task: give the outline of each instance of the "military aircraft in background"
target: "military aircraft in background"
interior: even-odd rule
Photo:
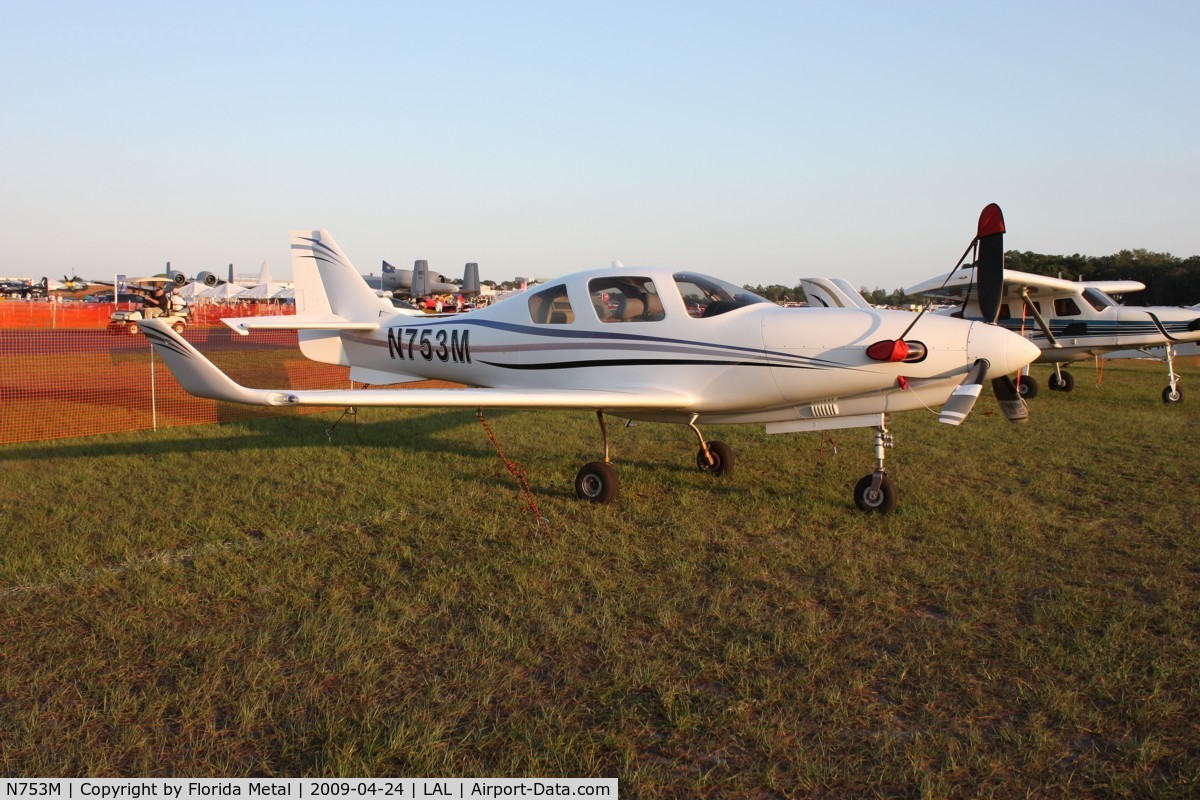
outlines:
[[[396,268],[385,260],[382,264],[382,274],[378,276],[372,274],[361,276],[370,288],[383,291],[420,298],[435,294],[473,294],[479,291],[478,265],[474,262],[467,263],[464,269],[464,279],[461,285],[453,284],[443,275],[429,271],[427,260],[417,260],[412,270]]]
[[[228,265],[227,279],[220,278],[216,273],[209,271],[202,271],[190,278],[183,272],[172,268],[169,261],[166,265],[165,276],[177,286],[183,286],[193,282],[200,283],[208,287],[234,282],[233,263]]]
[[[733,468],[734,451],[722,442],[705,440],[700,424],[764,423],[768,434],[862,427],[874,428],[875,468],[854,487],[854,503],[867,512],[890,512],[898,498],[885,466],[891,413],[942,405],[940,420],[955,426],[965,421],[989,378],[1008,420],[1023,421],[1029,412],[1009,377],[1037,357],[1039,349],[1017,334],[987,322],[860,307],[784,309],[734,284],[694,272],[618,265],[575,273],[469,314],[435,318],[396,310],[372,292],[326,230],[305,230],[292,233],[293,274],[297,285],[297,314],[223,320],[241,334],[257,329],[295,329],[302,354],[315,361],[350,366],[350,380],[383,386],[431,378],[463,384],[468,388],[305,390],[248,388],[236,383],[169,327],[153,319],[138,323],[184,389],[200,397],[261,406],[358,406],[581,409],[595,413],[602,436],[603,459],[582,466],[574,483],[578,498],[605,504],[617,496],[618,477],[611,461],[606,416],[687,426],[700,444],[695,463],[701,472],[722,476]],[[988,206],[975,239],[983,277],[998,300],[1003,226],[998,207]]]

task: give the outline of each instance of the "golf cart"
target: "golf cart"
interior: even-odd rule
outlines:
[[[133,310],[116,310],[110,315],[107,327],[108,332],[114,334],[139,334],[137,321],[146,318],[144,310],[147,304],[143,305]],[[132,279],[129,283],[129,290],[145,297],[155,289],[160,287],[169,292],[174,285],[171,279],[162,277]],[[184,305],[163,313],[156,317],[179,333],[183,332],[189,320],[191,310]]]

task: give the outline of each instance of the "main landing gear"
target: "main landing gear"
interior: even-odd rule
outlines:
[[[1068,393],[1072,391],[1075,385],[1075,381],[1073,375],[1061,367],[1061,364],[1056,363],[1053,372],[1047,380],[1047,388],[1052,391]],[[1038,384],[1030,374],[1020,374],[1018,381],[1018,391],[1021,397],[1027,400],[1032,399],[1038,395]]]
[[[1061,364],[1055,363],[1055,372],[1051,374],[1047,382],[1048,388],[1052,391],[1057,391],[1067,393],[1071,392],[1074,388],[1075,382],[1073,375],[1061,367]]]
[[[874,429],[875,470],[858,481],[854,491],[854,500],[857,507],[865,512],[883,514],[892,512],[897,507],[898,497],[895,485],[887,473],[885,462],[886,450],[893,446],[893,437],[887,426],[888,415],[854,416],[852,424],[835,427],[870,427]],[[603,411],[596,411],[603,440],[604,461],[589,462],[580,469],[575,480],[575,491],[579,499],[598,504],[608,504],[616,499],[619,487],[618,475],[610,460],[609,436]],[[703,473],[718,476],[730,475],[735,461],[733,449],[721,441],[706,442],[695,422],[699,415],[693,415],[688,423],[701,445],[696,458],[697,468]],[[803,425],[796,427],[788,422],[788,430],[824,430],[831,426],[819,425]],[[783,429],[772,431],[768,425],[768,432],[788,432]]]
[[[577,474],[575,481],[575,492],[579,499],[600,504],[612,503],[618,495],[619,480],[615,469],[611,463],[608,431],[603,412],[597,410],[597,419],[602,433],[604,458],[584,465]],[[696,461],[697,467],[701,472],[716,476],[724,476],[732,471],[735,459],[732,448],[720,441],[706,442],[695,422],[698,416],[694,414],[688,424],[698,438],[700,446]]]
[[[1169,341],[1166,345],[1166,356],[1168,365],[1169,381],[1168,386],[1163,390],[1162,399],[1164,403],[1172,404],[1182,402],[1184,398],[1184,394],[1182,388],[1178,385],[1179,375],[1174,372],[1174,347]]]

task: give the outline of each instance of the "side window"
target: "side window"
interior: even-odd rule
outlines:
[[[1081,311],[1072,298],[1058,298],[1054,300],[1054,310],[1055,316],[1060,317],[1075,316],[1080,315]]]
[[[566,286],[558,285],[532,294],[528,301],[529,310],[532,321],[536,324],[571,324],[574,320],[574,314],[567,295]]]
[[[642,277],[609,276],[592,280],[588,287],[593,308],[598,319],[604,322],[659,321],[665,317],[664,307],[653,283],[650,279]]]

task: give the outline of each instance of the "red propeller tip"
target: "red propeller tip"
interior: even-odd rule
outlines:
[[[981,238],[997,234],[1002,234],[1006,232],[1002,211],[997,204],[993,203],[985,207],[980,216],[978,226],[978,237]]]

